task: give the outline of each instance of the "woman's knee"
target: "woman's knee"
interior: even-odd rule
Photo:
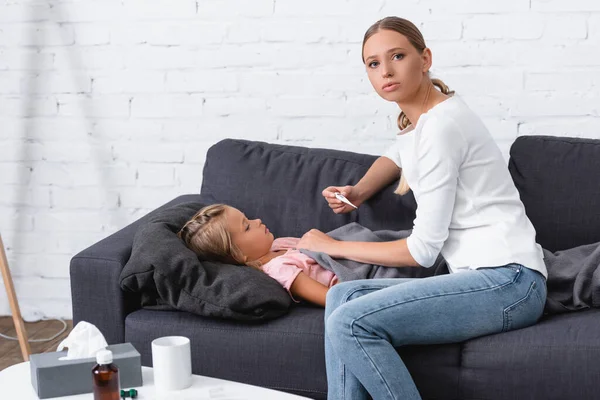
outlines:
[[[328,290],[326,301],[327,308],[332,307],[334,309],[351,300],[379,290],[386,287],[378,284],[373,280],[357,280],[355,281],[342,282],[335,285]]]
[[[351,327],[354,315],[351,305],[347,304],[343,304],[332,311],[325,321],[325,331],[327,332],[328,336],[332,342],[336,342],[347,334],[351,333]]]
[[[326,297],[326,307],[329,308],[334,309],[338,307],[347,301],[347,286],[346,284],[350,282],[343,282],[335,285],[328,290]]]

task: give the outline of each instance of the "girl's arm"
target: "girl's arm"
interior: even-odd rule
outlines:
[[[356,197],[360,199],[360,203],[362,203],[391,183],[400,177],[401,169],[390,159],[384,156],[381,156],[375,161],[358,183],[352,189],[357,191]]]
[[[290,288],[292,295],[318,305],[325,307],[325,303],[326,295],[329,289],[328,287],[311,278],[303,272],[300,272],[297,276]]]

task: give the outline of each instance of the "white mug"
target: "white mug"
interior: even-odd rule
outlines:
[[[152,355],[154,379],[155,388],[157,392],[180,390],[190,387],[192,383],[191,360],[191,355],[190,342],[189,338],[181,336],[168,336],[154,339],[151,344],[152,350]]]

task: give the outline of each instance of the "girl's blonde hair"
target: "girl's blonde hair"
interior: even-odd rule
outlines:
[[[240,250],[233,242],[226,223],[225,212],[228,206],[223,204],[214,204],[200,209],[181,229],[176,235],[183,240],[187,247],[196,253],[201,259],[232,264],[245,264],[256,268],[258,266],[253,263],[245,263],[244,256]]]
[[[413,46],[421,54],[426,47],[425,41],[422,34],[416,26],[411,22],[405,19],[397,17],[386,17],[373,24],[365,33],[362,46],[363,52],[361,52],[364,64],[364,47],[367,40],[376,33],[382,30],[391,30],[399,33],[406,37]],[[450,96],[455,93],[441,80],[435,78],[431,79],[432,84],[438,88],[443,93]],[[407,193],[410,189],[403,173],[400,178],[400,182],[395,192],[396,194],[403,195]],[[406,114],[402,111],[398,117],[397,124],[400,130],[403,130],[411,124]]]

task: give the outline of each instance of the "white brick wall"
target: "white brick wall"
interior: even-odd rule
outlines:
[[[539,134],[600,137],[600,2],[593,0],[453,0],[362,1],[358,0],[164,0],[42,1],[0,0],[0,226],[21,305],[26,316],[36,311],[44,315],[70,317],[69,260],[74,254],[181,193],[198,192],[207,148],[225,136],[289,144],[326,147],[379,154],[393,141],[397,106],[382,101],[373,93],[360,60],[362,35],[372,22],[390,14],[409,18],[421,28],[434,55],[434,73],[458,92],[483,118],[505,155],[517,135]],[[0,315],[10,313],[4,292],[0,289]]]

